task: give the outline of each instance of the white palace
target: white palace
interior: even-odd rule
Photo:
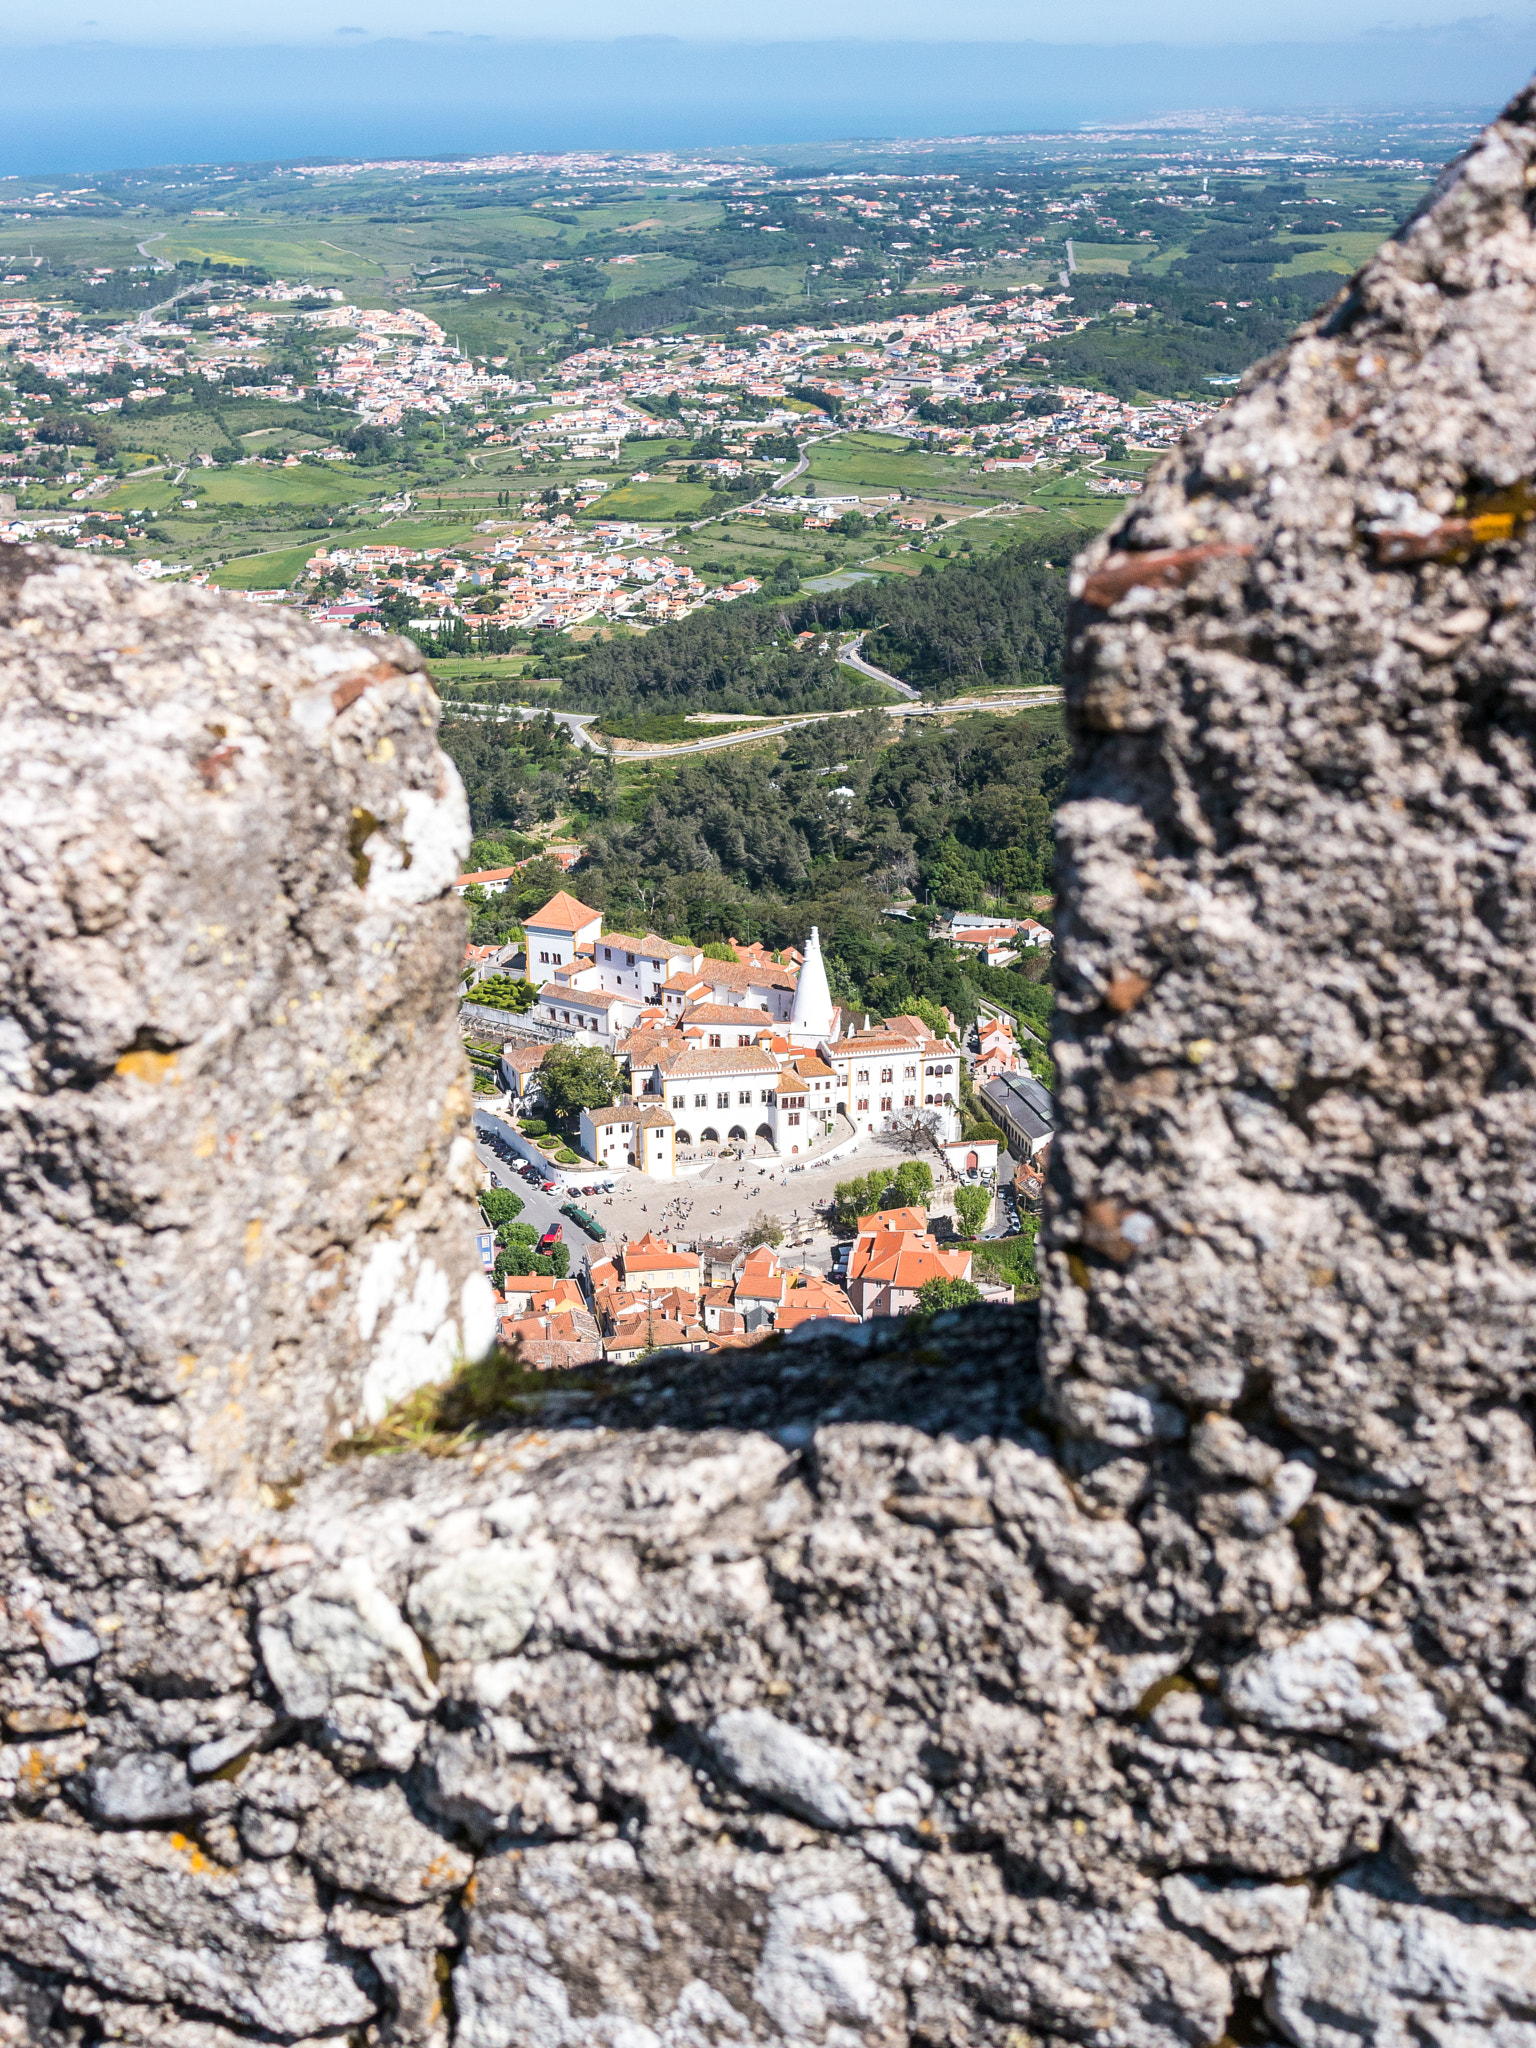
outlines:
[[[767,1143],[783,1159],[825,1148],[843,1126],[861,1136],[923,1126],[961,1171],[971,1162],[961,1141],[960,1082],[963,1055],[914,1016],[851,1019],[831,997],[817,929],[810,930],[803,956],[791,951],[776,958],[759,946],[736,946],[732,962],[711,960],[689,942],[603,931],[601,914],[561,891],[525,922],[527,978],[541,984],[533,1020],[557,1038],[604,1046],[627,1068],[630,1094],[623,1102],[582,1115],[582,1150],[601,1164],[631,1164],[656,1178],[672,1178],[679,1151],[729,1144]],[[516,1094],[537,1094],[538,1048],[503,1058],[503,1075]]]

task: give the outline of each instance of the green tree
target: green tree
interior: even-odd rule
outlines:
[[[764,1245],[776,1246],[783,1241],[785,1234],[784,1226],[777,1216],[767,1211],[760,1211],[742,1237],[742,1245],[749,1250]]]
[[[834,1220],[837,1228],[848,1231],[856,1229],[859,1216],[874,1213],[881,1204],[883,1194],[896,1180],[898,1170],[886,1167],[871,1169],[869,1174],[837,1185],[834,1190]]]
[[[955,1205],[967,1237],[974,1238],[984,1224],[991,1208],[992,1198],[990,1191],[982,1187],[962,1187],[956,1190]]]
[[[907,1160],[896,1171],[894,1179],[881,1198],[881,1207],[926,1207],[933,1191],[933,1173],[925,1161]]]
[[[614,1059],[602,1048],[562,1044],[552,1047],[539,1068],[539,1079],[544,1102],[556,1122],[572,1122],[582,1110],[603,1107],[613,1102],[620,1088],[620,1074]]]
[[[936,1278],[925,1283],[919,1291],[917,1299],[918,1312],[926,1316],[979,1304],[982,1299],[979,1289],[970,1281]]]
[[[919,1017],[935,1037],[945,1040],[952,1039],[953,1029],[942,1008],[926,996],[917,996],[912,1003],[912,1013]]]
[[[488,1189],[481,1194],[480,1205],[487,1222],[493,1227],[507,1224],[521,1213],[524,1205],[522,1198],[509,1189]]]

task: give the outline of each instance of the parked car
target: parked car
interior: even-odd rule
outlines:
[[[540,1184],[544,1192],[548,1193],[557,1191],[559,1184],[555,1179],[542,1179]]]

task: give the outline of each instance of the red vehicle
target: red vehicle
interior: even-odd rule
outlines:
[[[544,1234],[538,1244],[538,1250],[540,1254],[547,1254],[555,1244],[560,1243],[563,1237],[563,1226],[559,1223],[554,1223]]]

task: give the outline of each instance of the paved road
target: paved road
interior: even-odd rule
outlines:
[[[765,490],[753,498],[729,509],[732,516],[769,501],[787,484],[792,482],[804,473],[808,467],[812,448],[851,429],[844,427],[808,439],[794,468],[775,478]],[[715,523],[722,515],[716,512],[703,519],[678,525],[672,532],[693,532]]]
[[[768,728],[748,732],[702,737],[698,740],[633,752],[612,752],[588,729],[600,715],[555,711],[551,715],[568,731],[574,743],[618,761],[646,762],[753,744],[780,733],[831,720],[857,717],[872,707],[864,706],[841,711],[812,713],[785,719]],[[880,707],[890,717],[900,719],[935,717],[954,710],[1006,712],[1061,701],[1060,688],[1044,688],[1002,701],[984,696],[954,698],[941,704],[925,702],[912,687],[903,685],[905,701]],[[453,715],[467,714],[499,720],[518,718],[528,720],[544,715],[541,707],[508,706],[486,707],[458,704],[449,707]],[[860,662],[859,666],[879,680],[895,683],[897,679]]]
[[[827,718],[848,715],[843,713],[816,713],[784,719],[754,732],[721,735],[702,738],[696,741],[648,748],[642,753],[619,752],[612,755],[615,760],[656,760],[749,744],[807,725],[822,722]]]
[[[574,1199],[597,1214],[602,1197],[569,1196],[562,1188],[549,1195],[536,1184],[528,1182],[484,1141],[480,1133],[498,1129],[510,1135],[506,1119],[479,1107],[475,1109],[476,1155],[502,1185],[517,1194],[525,1205],[517,1221],[531,1224],[541,1235],[552,1225],[559,1222],[571,1254],[571,1273],[578,1274],[589,1253],[600,1255],[594,1241],[569,1219],[561,1216],[560,1207],[563,1201]],[[593,1180],[604,1178],[594,1166]]]
[[[921,694],[919,690],[869,663],[863,658],[860,650],[865,636],[861,631],[849,645],[841,650],[838,657],[840,663],[851,667],[868,677],[888,684],[904,698],[910,701],[918,701]]]

